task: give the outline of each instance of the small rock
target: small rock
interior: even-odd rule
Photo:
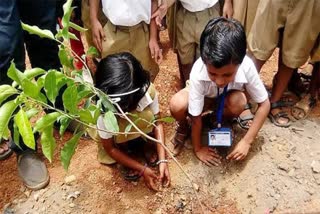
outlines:
[[[66,199],[70,200],[71,199],[75,199],[79,197],[80,196],[80,192],[78,191],[77,191],[70,193],[67,197],[65,196],[67,195],[63,195],[63,197],[66,197]]]
[[[291,169],[288,173],[289,176],[292,177],[294,176],[295,169]]]
[[[270,137],[269,140],[271,142],[273,142],[277,140],[277,136],[274,135]]]
[[[278,168],[281,170],[285,170],[283,171],[289,172],[289,166],[287,164],[283,163],[279,163],[278,166]]]
[[[39,202],[44,203],[45,202],[45,198],[43,198],[39,200],[41,201]]]
[[[320,173],[320,162],[318,161],[313,160],[311,164],[311,167],[314,173]]]
[[[45,213],[46,209],[44,206],[43,209],[42,207],[40,211],[44,213]]]
[[[116,185],[116,182],[113,182],[113,185]]]
[[[65,177],[65,182],[68,186],[69,185],[76,180],[76,179],[75,175],[72,175]]]
[[[19,200],[18,199],[14,199],[13,202],[13,204],[18,204],[19,202]]]
[[[180,198],[182,201],[186,201],[186,196],[185,195],[181,195]]]
[[[135,181],[131,183],[134,185],[135,186],[139,185],[138,184],[138,182]]]
[[[116,189],[116,193],[121,193],[122,192],[122,188],[118,187]]]
[[[147,200],[150,198],[148,196],[144,196],[144,199]]]
[[[316,192],[312,189],[308,189],[307,192],[311,195],[312,195]]]
[[[23,193],[25,194],[27,198],[29,198],[31,194],[31,191],[27,190]]]
[[[126,209],[130,209],[130,206],[128,205],[124,208]]]
[[[74,208],[75,206],[75,204],[74,203],[70,203],[69,206],[70,208]]]
[[[21,192],[25,192],[26,191],[26,187],[25,186],[21,186],[20,189]]]
[[[198,186],[195,182],[193,185],[193,186],[196,191],[199,191],[199,184]]]
[[[64,211],[67,213],[68,214],[72,213],[71,212],[71,210],[68,209]]]

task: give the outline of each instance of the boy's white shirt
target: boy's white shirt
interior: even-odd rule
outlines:
[[[180,0],[181,3],[183,7],[187,10],[191,12],[196,12],[205,10],[205,9],[213,7],[217,2],[218,4],[218,0]]]
[[[148,91],[146,93],[142,99],[140,100],[136,109],[137,111],[142,112],[145,108],[150,107],[151,110],[154,115],[158,114],[160,110],[159,108],[158,93],[156,92],[153,101]],[[109,139],[113,137],[113,135],[112,133],[108,133],[103,121],[103,115],[100,115],[97,121],[98,135],[99,133],[100,138],[105,139]],[[104,130],[106,131],[103,131]]]
[[[198,116],[202,113],[204,104],[204,98],[209,97],[213,98],[217,96],[217,85],[209,78],[206,66],[200,57],[194,64],[191,71],[190,77],[188,111],[192,116]],[[252,60],[246,55],[239,67],[235,76],[234,81],[228,84],[228,90],[236,90],[247,91],[253,101],[257,103],[261,103],[268,99],[268,94],[260,78],[256,68]],[[220,89],[220,93],[222,93],[223,89]]]
[[[113,25],[122,26],[133,26],[138,24],[143,21],[148,24],[150,23],[151,15],[151,0],[101,0],[102,2],[102,8],[103,12],[108,19]]]

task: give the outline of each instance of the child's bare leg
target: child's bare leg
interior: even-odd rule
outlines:
[[[186,64],[182,64],[180,60],[179,56],[177,56],[178,60],[179,69],[180,75],[180,79],[181,87],[184,88],[187,80],[189,80],[189,78],[193,64],[194,63]]]
[[[227,117],[236,117],[242,114],[247,103],[247,99],[244,93],[240,91],[235,90],[230,92],[229,92],[226,98],[225,104],[224,115]]]
[[[272,90],[272,94],[270,99],[270,103],[272,104],[277,102],[280,101],[281,98],[283,94],[287,87],[293,73],[294,69],[288,67],[281,62],[280,67],[279,65],[279,70],[277,74],[277,80],[273,86]],[[277,120],[276,122],[279,124],[286,124],[290,123],[290,119],[287,117],[281,117],[281,116],[276,118]],[[281,112],[281,108],[279,107],[274,107],[274,109],[271,105],[271,114],[274,115],[279,114],[277,113]]]
[[[178,155],[183,147],[184,143],[187,138],[188,134],[188,126],[186,118],[187,118],[188,108],[188,95],[189,93],[187,89],[182,89],[172,97],[169,105],[171,113],[172,116],[176,119],[177,123],[177,127],[174,139],[172,143],[174,144],[174,149],[173,151],[174,155]]]
[[[312,73],[312,78],[310,84],[310,93],[311,97],[316,98],[317,94],[317,90],[319,90],[320,82],[320,62],[316,62],[314,65]]]

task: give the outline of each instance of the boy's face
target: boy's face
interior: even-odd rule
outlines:
[[[218,87],[221,88],[225,87],[226,85],[234,80],[239,65],[229,64],[220,68],[217,68],[212,65],[208,63],[206,63],[206,65],[208,73],[209,78],[214,82],[215,82]]]

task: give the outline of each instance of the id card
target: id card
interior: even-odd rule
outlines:
[[[216,128],[218,129],[214,129],[208,132],[208,141],[209,146],[231,146],[232,142],[232,130],[229,128]]]

